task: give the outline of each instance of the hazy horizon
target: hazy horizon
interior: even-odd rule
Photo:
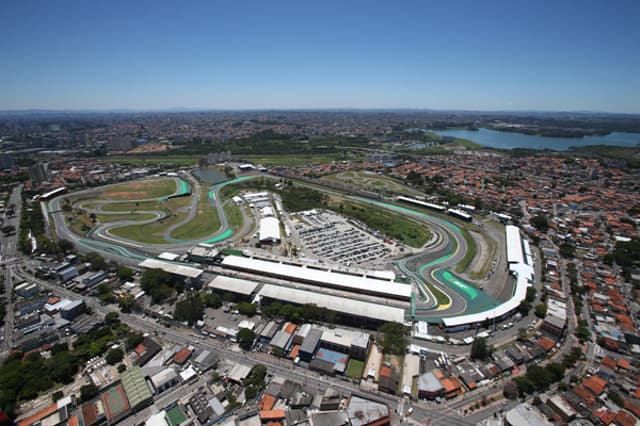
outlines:
[[[407,2],[400,5],[374,5],[367,2],[325,2],[318,4],[248,2],[235,4],[196,1],[185,4],[157,1],[93,3],[74,1],[59,3],[42,1],[6,2],[0,5],[3,22],[0,40],[3,62],[0,72],[3,87],[0,110],[151,111],[185,110],[194,111],[334,110],[416,110],[494,112],[571,112],[640,114],[640,3],[625,0],[612,5],[594,0],[581,2],[577,8],[571,1],[523,3],[504,1],[485,3],[465,1],[451,5],[437,2]]]

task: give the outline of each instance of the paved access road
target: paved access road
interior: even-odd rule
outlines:
[[[7,204],[15,206],[13,218],[5,215],[3,225],[4,227],[10,225],[15,227],[15,233],[12,235],[0,237],[0,253],[4,279],[4,287],[5,307],[6,311],[2,339],[0,343],[0,361],[6,359],[13,345],[13,333],[14,321],[13,304],[10,300],[14,283],[14,269],[16,264],[17,244],[20,231],[19,227],[22,204],[22,184],[14,188],[11,193]]]

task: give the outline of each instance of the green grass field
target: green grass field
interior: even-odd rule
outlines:
[[[209,203],[208,194],[208,190],[205,186],[201,191],[199,200],[197,206],[196,216],[192,220],[176,229],[172,232],[171,237],[176,239],[187,240],[193,240],[205,237],[211,235],[220,228],[220,219],[217,213],[216,208]]]
[[[364,362],[359,360],[351,359],[348,364],[348,366],[344,374],[348,377],[358,380],[362,378],[362,374],[365,366]]]
[[[359,220],[368,226],[381,232],[412,247],[418,248],[423,246],[429,239],[431,234],[426,225],[389,211],[381,209],[373,209],[367,206],[357,204],[350,202],[342,202],[330,205],[332,209],[339,213]]]
[[[228,202],[223,206],[229,227],[236,232],[242,227],[243,223],[243,217],[241,212],[240,207],[233,203]]]
[[[138,200],[165,197],[174,194],[177,189],[176,181],[172,179],[157,179],[155,180],[149,180],[129,182],[108,187],[101,191],[101,198],[111,200]]]
[[[451,301],[449,297],[443,292],[437,288],[437,287],[427,280],[426,279],[426,284],[428,288],[431,292],[439,305],[445,305],[449,303]]]
[[[152,244],[168,244],[168,242],[164,239],[163,234],[168,227],[179,222],[187,217],[188,213],[184,212],[180,212],[160,221],[142,225],[130,225],[111,228],[108,232],[116,236],[143,243]]]
[[[97,214],[96,216],[100,223],[106,223],[115,222],[123,220],[134,220],[139,222],[153,219],[157,216],[151,213],[141,214],[137,214],[124,213],[120,214]]]
[[[455,271],[458,273],[463,273],[468,267],[472,261],[476,254],[476,244],[473,238],[467,230],[461,227],[461,231],[467,245],[467,250],[463,258],[456,266]]]

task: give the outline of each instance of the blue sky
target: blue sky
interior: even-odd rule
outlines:
[[[52,1],[6,0],[0,3],[0,109],[48,108],[52,109],[169,108],[420,108],[488,110],[583,110],[640,113],[640,1],[475,1],[254,1]]]

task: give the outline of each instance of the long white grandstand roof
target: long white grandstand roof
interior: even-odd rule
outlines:
[[[160,269],[172,274],[177,275],[188,278],[198,278],[203,272],[203,270],[183,265],[161,261],[156,259],[148,258],[138,265],[143,268],[154,269]]]
[[[404,322],[404,311],[403,309],[345,298],[285,287],[266,284],[258,294],[259,296],[299,304],[311,304],[338,312],[384,322],[392,321],[402,323]]]
[[[511,225],[507,225],[506,228],[507,258],[507,263],[524,263],[524,258],[519,227]]]
[[[518,308],[520,304],[526,297],[527,289],[534,277],[534,270],[533,265],[529,265],[524,262],[522,254],[522,241],[518,227],[509,225],[507,227],[507,252],[509,260],[509,253],[520,252],[520,261],[509,265],[509,269],[516,278],[515,288],[512,297],[505,302],[490,310],[478,313],[458,316],[447,318],[443,318],[443,323],[445,327],[454,327],[481,322],[488,318],[489,319],[498,318]]]
[[[422,206],[428,208],[440,211],[444,211],[445,207],[441,205],[431,203],[407,197],[402,196],[398,196],[398,200],[407,202]]]
[[[259,273],[263,273],[295,281],[308,282],[323,286],[327,286],[367,294],[385,295],[390,297],[409,300],[411,296],[412,290],[410,285],[377,279],[328,271],[305,266],[301,266],[243,257],[237,256],[226,256],[222,262],[223,266],[239,268]]]
[[[216,276],[208,285],[208,287],[213,289],[232,292],[241,294],[246,295],[251,295],[254,291],[258,284],[258,283],[252,281],[241,279],[224,276]]]

